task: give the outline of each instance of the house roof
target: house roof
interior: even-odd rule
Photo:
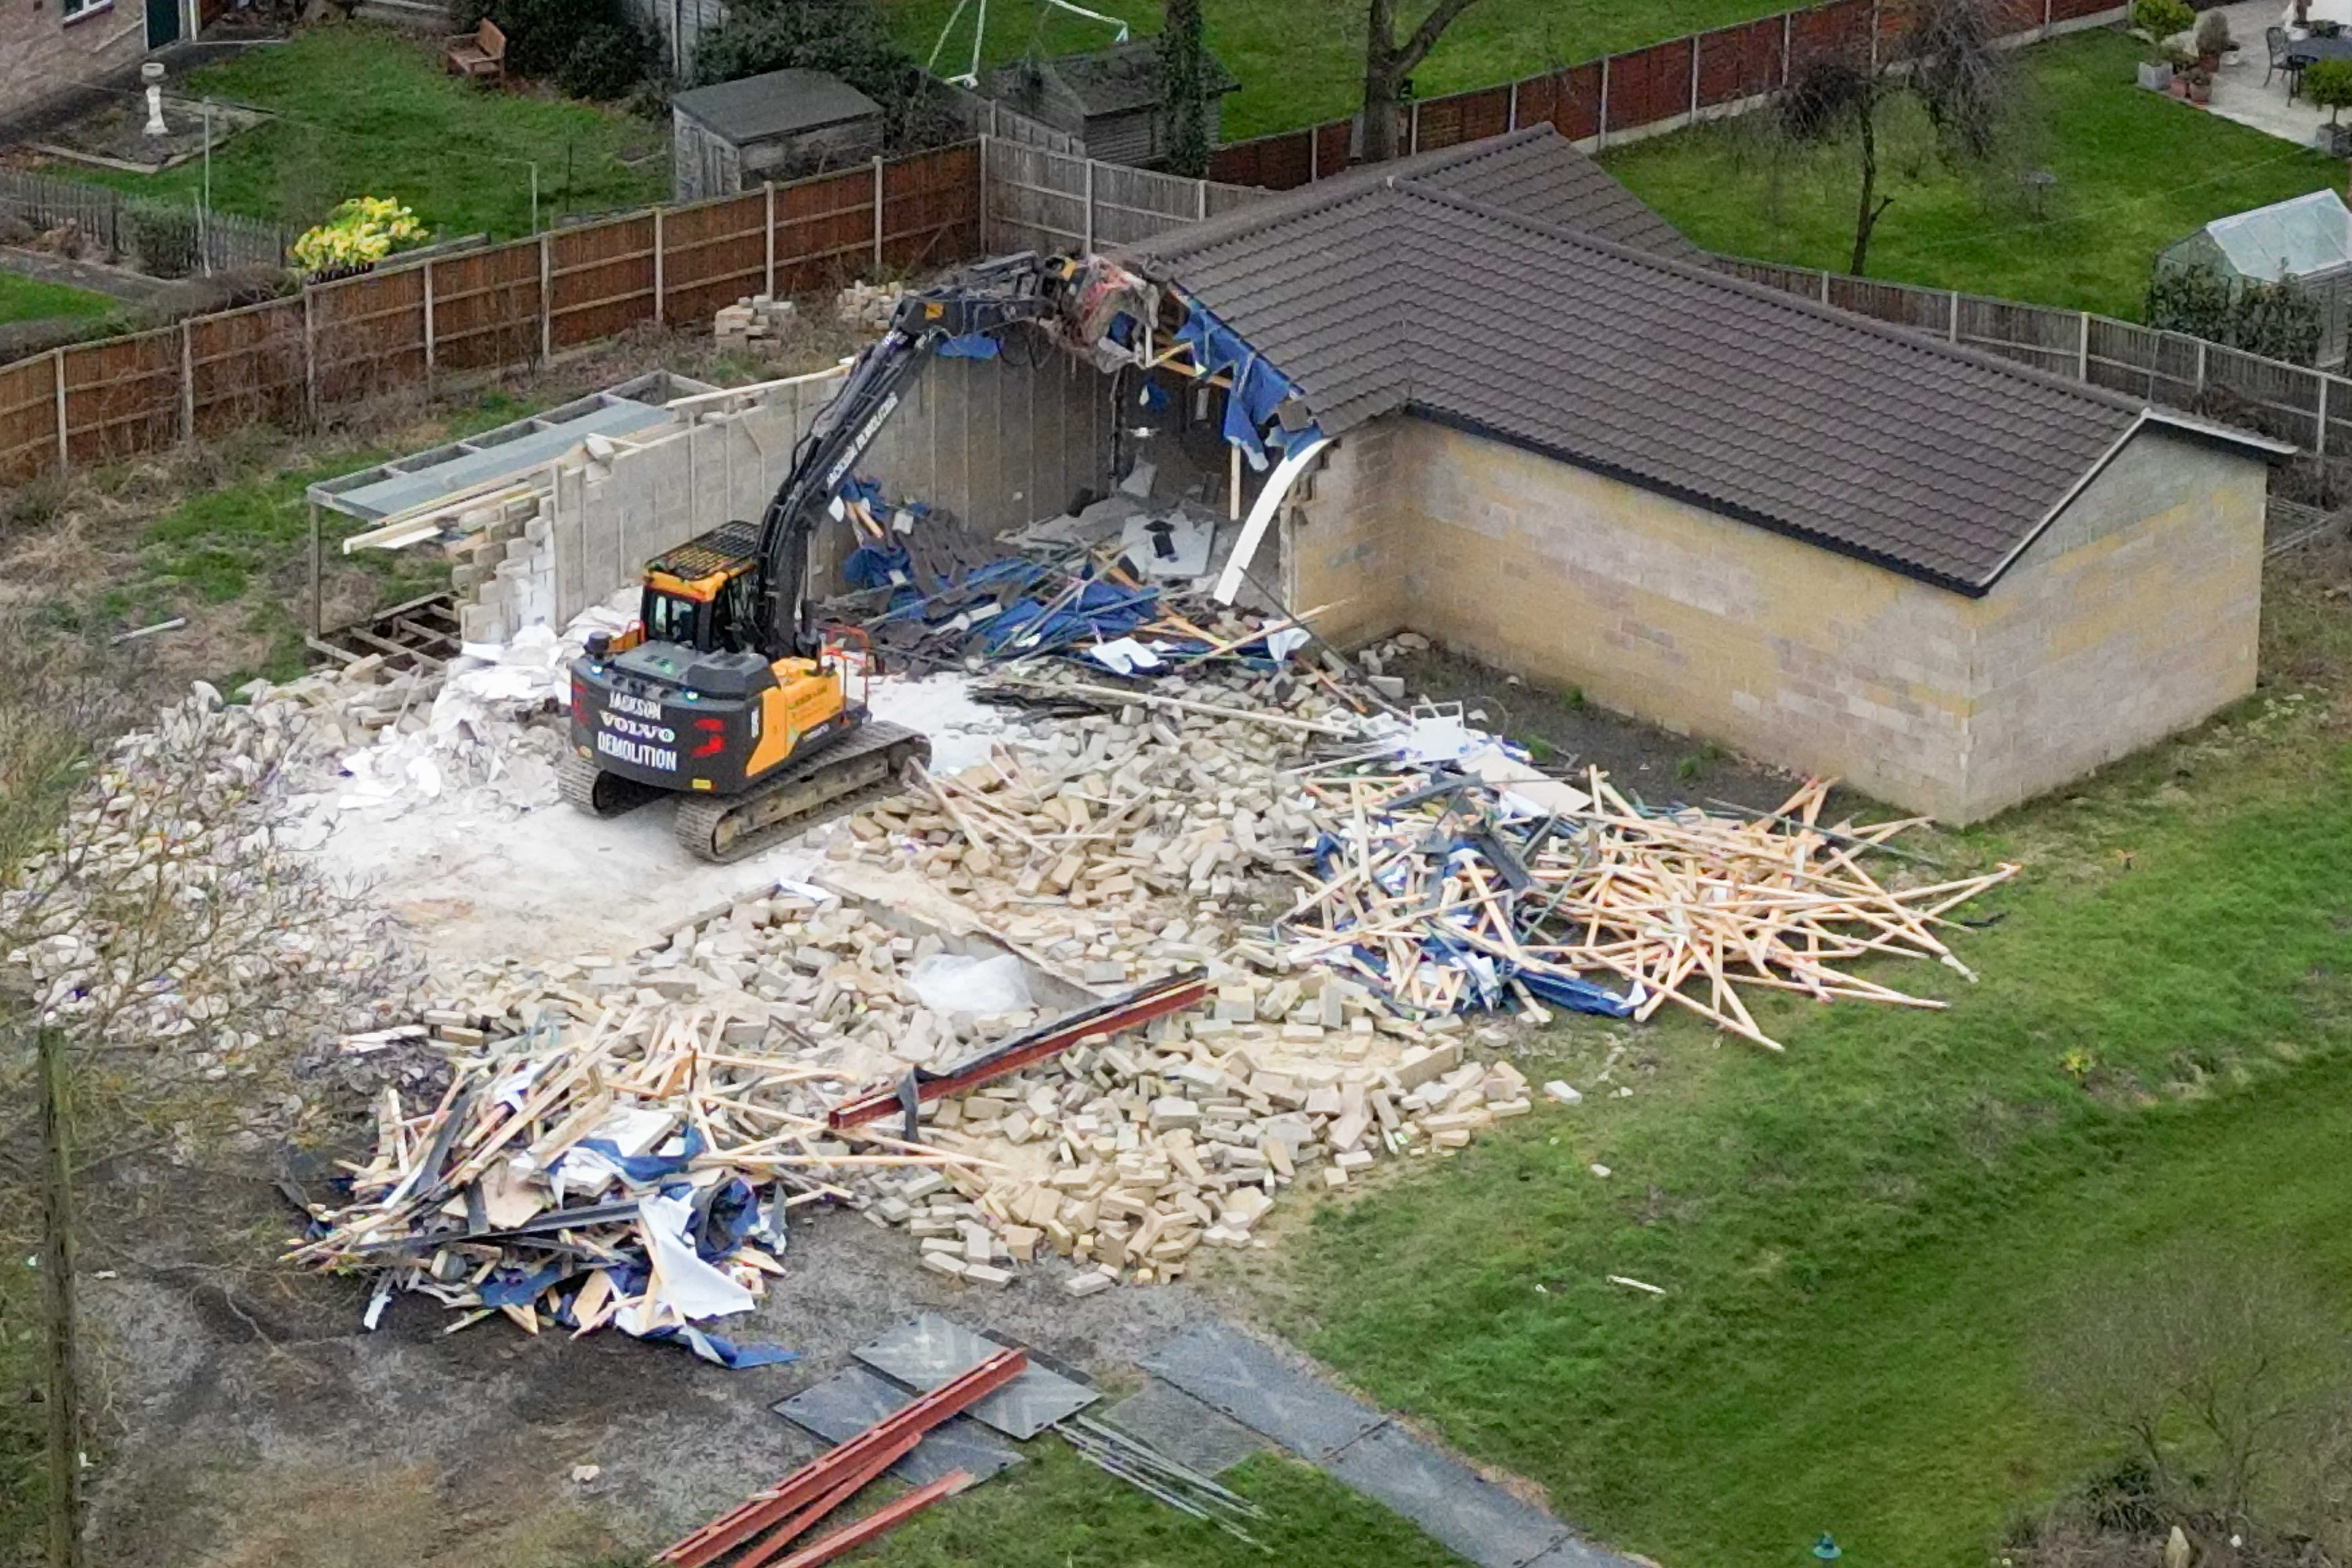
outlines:
[[[1024,60],[993,68],[983,79],[983,94],[1014,103],[1024,99],[1042,100],[1042,89],[1049,83],[1058,84],[1084,114],[1093,116],[1123,113],[1156,106],[1164,100],[1158,38],[1140,38],[1103,49],[1034,60]],[[1208,56],[1208,90],[1213,97],[1234,90],[1241,84],[1213,56]]]
[[[1387,411],[1404,410],[1555,457],[1965,593],[1980,595],[2140,424],[2151,418],[2269,456],[2287,448],[1776,291],[1576,226],[1582,205],[1572,189],[1504,175],[1508,163],[1465,159],[1432,168],[1402,163],[1293,193],[1142,243],[1130,258],[1148,274],[1173,283],[1234,329],[1297,387],[1326,433],[1336,436]],[[1596,226],[1635,230],[1613,197],[1591,201]]]
[[[737,146],[882,113],[881,106],[845,81],[822,71],[790,68],[699,88],[675,96],[671,105]]]

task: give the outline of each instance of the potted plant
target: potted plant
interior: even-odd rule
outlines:
[[[2170,56],[2169,39],[2193,26],[2195,16],[2184,0],[2136,0],[2132,13],[2134,26],[2151,44],[2151,57],[2138,67],[2139,86],[2162,92],[2173,89],[2175,70]]]
[[[2172,97],[2185,100],[2188,97],[2190,74],[2199,68],[2197,58],[2191,49],[2177,45],[2169,47],[2166,52],[2169,77],[2168,89]]]
[[[2352,107],[2352,59],[2336,58],[2315,61],[2305,71],[2302,85],[2304,95],[2316,105],[2326,108],[2331,115],[2328,123],[2318,128],[2314,144],[2324,153],[2336,157],[2352,156],[2352,130],[2337,123],[2342,108]]]
[[[2183,75],[2187,101],[2201,107],[2210,104],[2212,79],[2211,73],[2202,64],[2190,67]]]
[[[2194,38],[2200,64],[2209,77],[2221,68],[2224,55],[2233,51],[2236,47],[2226,14],[2219,8],[2204,12],[2196,22]]]

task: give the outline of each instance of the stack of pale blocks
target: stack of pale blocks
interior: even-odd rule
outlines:
[[[467,643],[503,643],[525,626],[551,623],[555,609],[551,502],[546,496],[517,496],[497,505],[467,510],[459,518],[460,540],[446,548],[453,558],[452,588],[457,598],[461,638]]]
[[[720,351],[747,352],[755,347],[773,347],[796,317],[796,308],[791,300],[778,300],[764,294],[740,298],[736,304],[719,310],[714,317],[714,338]]]

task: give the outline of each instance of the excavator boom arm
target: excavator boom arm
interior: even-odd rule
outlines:
[[[858,460],[898,408],[905,388],[940,345],[952,338],[997,337],[1013,322],[1041,321],[1059,305],[1053,285],[1066,275],[1054,265],[1028,252],[970,268],[950,282],[901,300],[883,337],[860,353],[842,388],[795,447],[792,467],[763,513],[758,548],[759,594],[769,657],[814,657],[819,650],[808,613],[809,545],[816,528]]]

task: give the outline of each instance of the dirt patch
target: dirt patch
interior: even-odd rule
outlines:
[[[1406,654],[1384,663],[1383,668],[1404,679],[1409,694],[1464,702],[1474,722],[1528,747],[1538,767],[1563,775],[1599,766],[1621,793],[1646,805],[1726,804],[1767,812],[1784,803],[1803,777],[1593,704],[1574,688],[1557,689],[1532,685],[1443,648]],[[1832,816],[1860,805],[1862,798],[1841,790],[1832,795]]]
[[[532,1338],[500,1321],[446,1335],[449,1316],[421,1296],[395,1300],[376,1334],[359,1329],[362,1291],[352,1284],[268,1273],[230,1295],[200,1272],[132,1274],[90,1285],[90,1306],[109,1345],[118,1413],[128,1434],[100,1468],[92,1492],[95,1563],[346,1568],[391,1563],[557,1568],[659,1546],[819,1451],[768,1406],[842,1368],[853,1348],[915,1313],[934,1310],[1098,1376],[1121,1374],[1137,1353],[1211,1310],[1204,1293],[1181,1286],[1122,1289],[1074,1302],[1060,1289],[1063,1264],[1025,1268],[1007,1289],[981,1293],[918,1268],[914,1250],[848,1212],[828,1212],[793,1227],[786,1279],[730,1333],[799,1349],[799,1363],[735,1373],[609,1332],[576,1342],[554,1331]],[[571,1480],[578,1465],[600,1468],[593,1482]]]

